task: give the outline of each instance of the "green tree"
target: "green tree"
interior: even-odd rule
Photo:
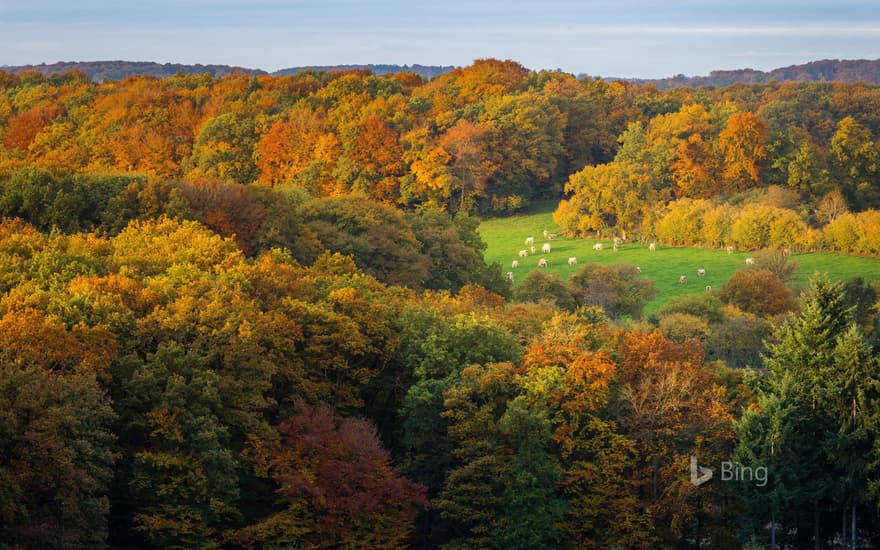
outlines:
[[[240,183],[248,183],[256,180],[259,172],[254,161],[254,149],[258,139],[253,118],[228,112],[214,117],[204,123],[193,146],[192,155],[184,163],[185,170],[191,175],[213,177]]]

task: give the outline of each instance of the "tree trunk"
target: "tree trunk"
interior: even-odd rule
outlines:
[[[817,550],[821,550],[820,537],[820,527],[819,523],[820,517],[820,513],[818,505],[818,501],[815,501],[813,507],[813,527],[814,549]]]
[[[851,526],[851,550],[856,550],[856,507],[854,503],[852,507]]]
[[[771,537],[770,550],[776,550],[776,531],[775,512],[771,510]]]

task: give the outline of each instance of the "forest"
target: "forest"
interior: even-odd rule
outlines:
[[[797,254],[817,250],[880,257],[880,86],[867,84],[779,83],[672,89],[528,70],[515,62],[486,59],[429,79],[408,72],[378,76],[363,70],[267,75],[133,77],[96,83],[81,73],[0,75],[0,548],[768,548],[870,547],[880,543],[880,285],[860,277],[837,281],[817,272],[804,289],[790,284]],[[558,204],[553,217],[566,237],[616,237],[628,243],[751,251],[755,258],[719,289],[671,298],[654,316],[642,312],[655,287],[634,265],[583,265],[567,281],[536,270],[513,286],[498,264],[486,264],[479,220],[522,212],[548,200]],[[721,463],[767,471],[766,483],[721,479]],[[716,477],[697,487],[689,478],[692,455]]]

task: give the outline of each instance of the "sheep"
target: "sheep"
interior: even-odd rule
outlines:
[[[782,255],[786,257],[787,257],[791,255],[791,248],[787,247],[786,247],[782,249]]]
[[[550,234],[548,230],[544,229],[543,232],[543,236],[546,240],[547,239],[549,234]]]
[[[687,282],[687,277],[683,275],[681,275],[678,280],[679,284],[686,284]]]
[[[745,259],[745,264],[750,266],[754,265],[755,261],[754,258],[750,257],[749,257]]]
[[[568,264],[569,266],[573,266],[577,264],[577,260],[576,257],[569,257],[568,260]]]
[[[649,251],[652,252],[656,251],[656,243],[653,242],[649,244]]]
[[[600,251],[603,249],[603,244],[601,243],[595,243],[593,246],[593,250]]]
[[[548,261],[544,258],[540,258],[538,262],[538,267],[548,267],[549,265]]]
[[[727,254],[732,254],[734,251],[734,247],[731,245],[730,245],[726,247],[726,250]]]
[[[705,288],[705,291],[708,293],[712,293],[712,287],[709,285],[708,284]]]
[[[542,246],[542,250],[541,248],[542,253],[550,253],[551,249],[551,247],[550,243],[544,243]]]
[[[519,263],[518,262],[517,260],[513,260],[511,263],[511,268],[514,269],[518,268]]]
[[[536,248],[534,245],[530,247],[531,254],[535,254],[536,252]]]
[[[534,237],[531,237],[531,236],[525,239],[525,245],[528,246],[533,245],[534,243]]]
[[[507,272],[506,275],[507,280],[511,282],[511,284],[514,280],[514,276],[513,272]]]
[[[615,242],[612,247],[614,252],[618,252],[618,246]]]
[[[706,270],[701,268],[696,270],[697,276],[702,278],[706,276]]]
[[[623,239],[619,237],[614,237],[613,242],[614,240],[614,244],[619,246],[620,245],[623,243]]]
[[[635,270],[637,273],[641,273],[642,271],[640,267],[639,266],[635,266]]]
[[[518,254],[519,256],[520,257],[527,257],[528,255],[528,251],[524,249],[522,250],[520,250]]]
[[[552,240],[556,238],[558,235],[554,233],[549,233],[545,236],[548,240]]]

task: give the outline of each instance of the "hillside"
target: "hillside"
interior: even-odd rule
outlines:
[[[686,76],[682,74],[662,79],[617,79],[639,84],[653,84],[659,89],[666,89],[678,87],[725,86],[739,83],[756,84],[771,82],[839,82],[852,83],[857,82],[880,83],[880,59],[876,60],[822,60],[779,68],[766,72],[747,68],[736,70],[716,70],[705,76]]]
[[[0,67],[0,70],[13,73],[19,73],[29,71],[35,71],[48,76],[78,70],[87,75],[92,81],[101,82],[105,80],[118,80],[133,75],[145,75],[164,78],[178,74],[198,74],[209,73],[215,77],[222,77],[233,74],[240,73],[254,75],[267,73],[261,70],[227,65],[206,65],[198,64],[192,65],[172,63],[138,62],[118,60],[111,61],[67,62],[59,62],[47,64]]]
[[[338,65],[316,66],[305,66],[285,68],[271,73],[277,76],[290,75],[309,70],[318,71],[329,71],[336,70],[340,71],[355,70],[368,70],[372,73],[379,76],[388,74],[392,74],[402,72],[412,72],[429,79],[451,71],[456,67],[452,66],[426,66],[417,64],[411,65],[373,64],[365,65]]]
[[[133,75],[145,75],[164,78],[178,74],[201,74],[208,73],[218,78],[233,74],[264,75],[269,73],[263,70],[229,65],[216,65],[140,62],[117,60],[110,61],[59,62],[48,64],[13,66],[0,66],[0,70],[12,73],[20,73],[28,71],[36,71],[44,75],[49,76],[76,70],[82,71],[93,81],[117,80]],[[368,70],[377,76],[402,72],[412,72],[429,79],[453,70],[453,66],[396,65],[388,64],[369,64],[361,65],[299,66],[286,68],[270,73],[274,76],[291,75],[306,71],[329,71]]]

